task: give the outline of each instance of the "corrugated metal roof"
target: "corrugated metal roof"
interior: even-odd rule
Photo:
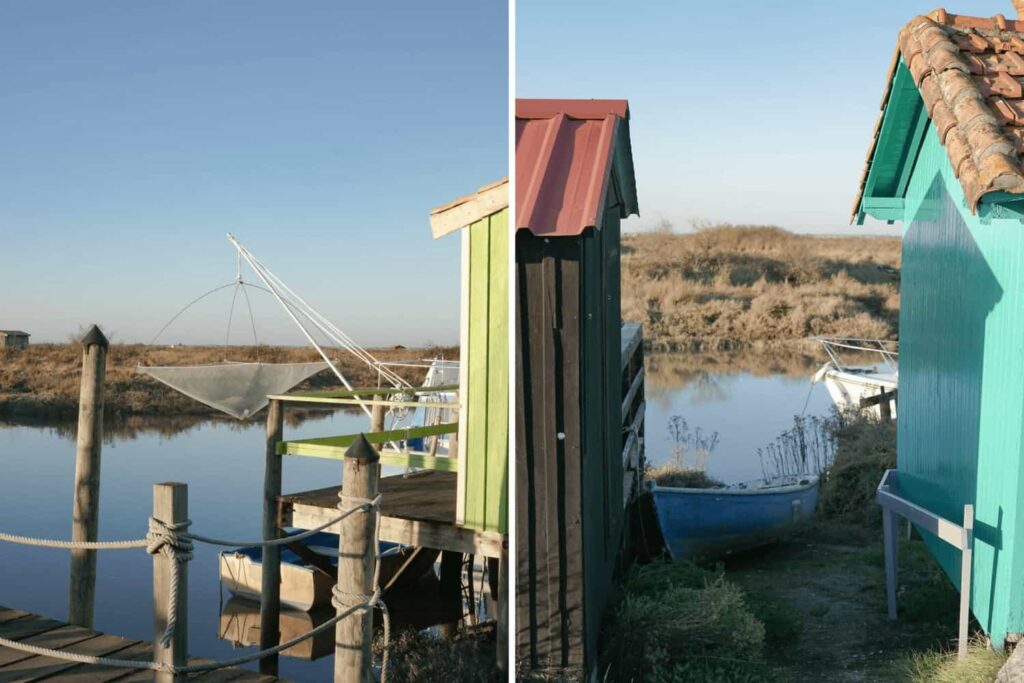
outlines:
[[[27,333],[22,331],[16,330],[0,330],[0,335],[9,336],[24,336],[26,337],[31,336]]]
[[[574,236],[589,227],[600,228],[609,195],[618,200],[622,218],[638,212],[629,129],[629,113],[627,100],[542,100],[516,99],[516,229],[529,229],[533,234]]]

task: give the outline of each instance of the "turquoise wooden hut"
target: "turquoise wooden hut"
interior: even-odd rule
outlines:
[[[914,18],[901,30],[873,140],[854,207],[854,219],[859,223],[867,216],[903,224],[897,473],[902,497],[959,524],[966,503],[975,506],[973,577],[969,590],[970,609],[996,645],[1024,631],[1024,332],[1024,107],[1024,21],[960,16],[940,10]],[[925,540],[953,583],[960,585],[960,551],[925,532]]]

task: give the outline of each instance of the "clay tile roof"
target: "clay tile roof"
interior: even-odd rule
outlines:
[[[913,19],[899,32],[897,52],[889,77],[890,86],[899,56],[908,67],[930,117],[946,150],[972,211],[984,195],[998,191],[1024,195],[1024,167],[1021,160],[1024,144],[1024,21],[1006,19],[1001,15],[985,18],[955,15],[940,9]],[[881,115],[863,173],[854,209],[856,216],[867,179],[881,123]]]
[[[508,177],[499,181],[482,187],[473,194],[467,195],[432,210],[429,217],[434,239],[468,226],[509,206]]]
[[[573,236],[590,227],[601,228],[609,195],[618,200],[620,217],[638,213],[628,122],[630,116],[626,100],[544,100],[516,99],[516,229],[527,229],[536,234]]]

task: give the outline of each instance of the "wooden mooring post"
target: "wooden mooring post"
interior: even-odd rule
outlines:
[[[186,666],[188,657],[187,653],[188,643],[187,629],[188,617],[188,562],[179,562],[178,587],[175,604],[176,625],[172,639],[167,648],[159,643],[165,631],[172,608],[171,583],[177,560],[162,553],[153,554],[154,661],[179,666]],[[171,482],[155,484],[153,490],[153,517],[167,524],[176,524],[188,520],[188,484]],[[177,683],[186,681],[187,676],[156,672],[154,680],[158,683]]]
[[[374,403],[371,408],[370,432],[379,432],[384,431],[385,426],[386,406],[382,403]],[[373,395],[373,401],[383,401],[384,397],[381,395]]]
[[[109,342],[97,326],[93,325],[81,341],[83,348],[83,363],[81,379],[73,508],[72,540],[77,542],[98,540],[101,455],[103,428],[105,363]],[[93,624],[96,580],[96,550],[75,549],[71,551],[70,566],[68,623],[91,628]]]
[[[376,533],[376,509],[349,515],[342,521],[339,538],[338,591],[343,596],[350,596],[339,601],[338,613],[364,601],[375,589],[373,582],[378,550],[378,541]],[[373,609],[357,611],[336,624],[335,644],[334,683],[370,683],[372,670]],[[345,508],[350,508],[375,499],[378,493],[380,471],[379,454],[361,434],[345,453],[342,488],[342,503]]]
[[[277,538],[280,534],[277,511],[278,500],[282,492],[282,479],[283,461],[276,451],[277,443],[283,439],[283,403],[279,400],[270,400],[268,407],[266,427],[264,492],[262,533],[265,539]],[[262,559],[260,629],[260,650],[276,646],[280,641],[280,546],[268,546],[263,549]],[[274,676],[278,675],[279,657],[275,654],[261,658],[259,665],[260,673]]]

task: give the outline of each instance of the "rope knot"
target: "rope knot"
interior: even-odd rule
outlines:
[[[181,565],[193,558],[193,542],[186,532],[192,520],[186,520],[176,523],[169,523],[150,517],[146,550],[150,555],[162,554],[172,561],[171,569],[166,626],[160,640],[161,647],[168,648],[173,638],[176,628]]]
[[[379,492],[373,499],[345,495],[343,491],[339,489],[337,509],[344,513],[350,513],[358,511],[362,511],[379,510],[382,496]],[[353,503],[359,503],[353,507],[345,507]]]
[[[186,562],[191,560],[193,556],[193,543],[186,531],[191,524],[191,520],[170,524],[150,516],[146,550],[149,554],[154,555],[160,553],[179,562]]]

